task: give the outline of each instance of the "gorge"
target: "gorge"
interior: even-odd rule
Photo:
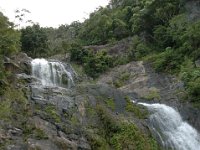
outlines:
[[[147,124],[151,131],[154,136],[162,146],[164,149],[185,150],[193,150],[200,149],[200,137],[198,132],[191,126],[187,122],[183,121],[179,113],[174,109],[164,104],[156,104],[158,103],[153,104],[143,103],[137,102],[138,105],[142,105],[148,108],[149,114]],[[49,98],[45,100],[51,102],[50,99],[57,99],[51,104],[58,105],[59,101],[63,101],[58,107],[63,108],[69,109],[66,107],[67,103],[62,103],[65,101],[64,99],[69,96],[63,96],[63,89],[59,91],[60,87],[62,87],[70,89],[74,83],[73,77],[77,73],[73,72],[73,68],[69,67],[68,68],[65,66],[70,66],[56,60],[52,61],[52,60],[48,61],[44,59],[35,59],[31,61],[32,69],[32,75],[38,79],[42,84],[43,88],[36,88],[36,86],[33,86],[32,94],[44,93],[40,91],[45,87],[47,89],[57,88],[57,92],[62,94],[62,99],[57,98],[59,97]],[[68,82],[63,83],[63,77]],[[42,98],[44,101],[45,99],[44,95]]]

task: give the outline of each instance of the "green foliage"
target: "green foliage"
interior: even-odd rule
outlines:
[[[141,149],[141,150],[145,149],[150,150],[154,150],[158,149],[158,146],[154,139],[151,138],[153,137],[149,137],[143,133],[132,123],[126,123],[121,121],[117,121],[115,117],[115,120],[113,117],[103,106],[99,105],[97,107],[97,113],[101,122],[102,127],[101,128],[103,129],[102,133],[106,140],[106,142],[104,141],[103,145],[107,145],[104,143],[108,143],[113,149]]]
[[[101,105],[97,105],[96,111],[97,109],[97,114],[102,124],[102,125],[107,137],[110,137],[114,134],[112,133],[116,133],[120,128],[119,129],[119,124],[115,122],[115,120],[112,116],[108,114],[107,110],[102,106]]]
[[[104,72],[110,67],[113,65],[112,58],[113,57],[109,56],[105,50],[102,50],[98,51],[95,53],[85,48],[84,48],[78,44],[72,44],[70,50],[71,57],[70,58],[71,60],[76,62],[80,64],[83,64],[84,71],[90,76],[95,78],[99,76],[100,74]]]
[[[128,96],[125,97],[126,103],[126,111],[134,113],[134,115],[140,119],[142,119],[146,118],[148,113],[147,114],[147,110],[142,110],[138,105],[134,104]]]
[[[50,118],[52,118],[56,123],[60,123],[61,121],[61,119],[57,111],[55,106],[53,105],[50,105],[46,106],[45,110],[44,110],[49,117]]]
[[[47,139],[48,139],[48,137],[45,132],[41,129],[40,128],[36,128],[34,131],[35,138],[38,140]]]
[[[81,45],[77,44],[72,44],[70,49],[69,50],[71,55],[70,58],[72,61],[75,61],[79,63],[84,63],[86,61],[87,57],[89,57],[91,55],[89,50],[83,48]]]
[[[138,59],[144,56],[145,56],[150,53],[151,50],[150,49],[144,41],[138,36],[133,36],[132,41],[131,47],[129,51],[129,59],[132,60]]]
[[[120,125],[120,131],[113,135],[113,136],[110,140],[112,145],[114,149],[119,150],[123,149],[127,149],[148,150],[156,150],[158,149],[158,145],[156,143],[152,138],[148,138],[147,136],[142,133],[141,132],[134,124],[124,123]]]
[[[131,73],[125,72],[124,72],[121,74],[120,75],[117,79],[115,79],[113,83],[116,88],[118,88],[122,87],[125,83],[125,82],[129,80],[131,75],[129,74]]]
[[[8,57],[20,51],[20,35],[19,31],[14,30],[13,25],[10,21],[9,23],[7,16],[6,18],[0,11],[0,95],[4,94],[3,93],[2,94],[4,85],[5,87],[6,77],[6,73],[3,62],[4,62],[4,57],[6,56]]]
[[[164,71],[172,73],[175,73],[179,71],[181,62],[182,62],[182,58],[183,56],[179,53],[178,55],[178,51],[171,48],[172,47],[167,47],[165,51],[158,54],[153,57],[155,58],[150,58],[154,60],[153,65],[156,71]]]
[[[27,100],[25,97],[23,92],[22,89],[16,89],[12,87],[7,87],[9,86],[5,87],[0,105],[0,118],[3,120],[8,121],[12,121],[12,117],[18,115],[19,118],[21,116],[19,115],[24,115],[23,112],[24,114],[26,110]],[[19,106],[14,105],[16,102]],[[18,114],[19,113],[21,114]]]
[[[148,94],[142,97],[147,100],[155,100],[155,99],[159,100],[160,98],[159,90],[155,88],[151,88]]]
[[[199,103],[200,101],[200,89],[199,91],[200,87],[200,68],[196,68],[193,62],[189,59],[185,59],[185,61],[181,67],[180,76],[183,81],[184,81],[185,85],[186,88],[188,92],[188,96],[189,100],[195,103]]]
[[[105,101],[107,106],[112,110],[116,109],[115,108],[115,103],[113,98],[107,98],[109,99],[105,99],[107,100]]]
[[[94,44],[103,44],[107,42],[109,38],[110,30],[112,26],[112,19],[106,14],[103,13],[104,9],[102,8],[101,8],[96,12],[94,12],[94,13],[90,15],[90,19],[85,21],[83,25],[83,26],[80,31],[80,35],[79,35],[85,45]]]
[[[78,116],[73,115],[70,120],[72,124],[73,125],[77,125],[79,122],[78,118],[76,117]]]
[[[13,24],[7,20],[9,19],[7,18],[0,12],[0,55],[9,56],[14,53],[18,52],[20,49],[20,34],[19,32],[14,30],[13,28]]]
[[[99,51],[95,54],[93,54],[86,58],[84,66],[85,70],[86,73],[92,77],[96,78],[97,77],[102,73],[106,71],[107,69],[108,71],[108,68],[112,66],[112,60],[111,56],[108,55],[106,51]]]
[[[47,42],[47,35],[44,29],[39,26],[38,24],[34,24],[33,26],[29,26],[23,29],[21,29],[21,35],[22,51],[26,52],[29,55],[33,57],[42,57],[47,56],[48,47]]]

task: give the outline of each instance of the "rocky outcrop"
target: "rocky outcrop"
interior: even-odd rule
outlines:
[[[152,68],[150,64],[139,61],[140,62],[134,62],[111,69],[110,71],[103,75],[99,78],[98,83],[105,84],[112,86],[117,88],[124,93],[128,94],[134,101],[138,101],[142,102],[143,101],[149,103],[161,103],[166,104],[173,107],[179,111],[184,120],[188,122],[193,126],[200,131],[200,118],[198,115],[200,112],[199,108],[196,108],[189,103],[183,101],[184,95],[184,84],[174,76],[169,75],[164,73],[156,73],[154,69]]]
[[[13,56],[10,58],[5,58],[4,64],[6,69],[10,71],[11,72],[18,74],[21,73],[25,73],[30,75],[31,73],[31,62],[32,58],[28,57],[26,53],[18,53],[18,54]]]
[[[40,80],[30,75],[29,63],[31,60],[25,54],[21,54],[12,60],[24,71],[18,73],[17,76],[16,83],[13,83],[17,88],[22,89],[27,100],[22,111],[19,104],[14,103],[12,104],[17,113],[19,113],[21,118],[12,123],[0,122],[1,129],[0,134],[0,145],[2,148],[11,150],[18,149],[22,150],[31,149],[44,149],[53,150],[78,149],[87,150],[94,149],[99,146],[109,146],[105,139],[105,132],[106,130],[101,119],[102,112],[108,112],[112,120],[115,120],[115,125],[121,121],[135,124],[141,131],[147,135],[150,134],[147,122],[145,119],[147,116],[147,112],[145,108],[141,106],[137,106],[131,103],[130,100],[152,103],[156,102],[166,104],[175,108],[180,112],[184,119],[191,123],[195,128],[200,129],[200,118],[198,115],[199,111],[198,109],[194,109],[192,105],[184,103],[181,100],[182,93],[181,92],[184,88],[183,83],[172,76],[166,74],[156,73],[149,63],[147,64],[141,61],[128,63],[112,69],[98,78],[95,82],[88,79],[87,81],[76,81],[76,85],[69,88],[64,88],[56,86],[45,86],[41,84]],[[134,105],[132,109],[130,111],[130,106]],[[108,117],[103,114],[105,118]]]

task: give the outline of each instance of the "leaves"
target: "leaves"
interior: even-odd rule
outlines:
[[[47,43],[47,36],[45,31],[40,26],[36,24],[36,25],[26,27],[26,28],[21,30],[21,35],[22,51],[26,52],[29,55],[33,57],[41,57],[47,55],[48,46]]]

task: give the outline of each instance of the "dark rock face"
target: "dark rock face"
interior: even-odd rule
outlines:
[[[14,56],[10,59],[12,61],[9,61],[17,65],[20,69],[20,71],[14,73],[25,73],[29,75],[31,74],[31,62],[32,58],[28,57],[26,53],[20,53]]]

